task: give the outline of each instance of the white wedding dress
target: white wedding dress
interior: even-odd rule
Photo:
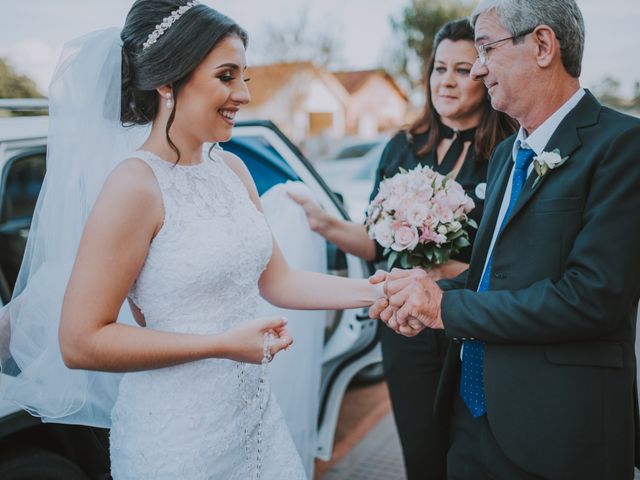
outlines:
[[[167,368],[125,374],[120,384],[118,397],[112,412],[111,445],[112,474],[114,479],[195,480],[205,479],[238,480],[262,479],[297,480],[306,478],[303,468],[268,382],[261,389],[262,367],[223,359],[209,359]],[[255,317],[259,298],[258,280],[270,257],[272,245],[270,230],[263,216],[254,206],[243,183],[216,153],[196,166],[175,166],[148,152],[137,151],[133,156],[142,159],[153,169],[162,193],[165,213],[164,224],[151,244],[144,265],[129,295],[145,316],[147,328],[164,331],[206,334],[218,333]]]

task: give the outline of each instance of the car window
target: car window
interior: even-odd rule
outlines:
[[[6,172],[4,188],[2,199],[2,208],[0,222],[5,223],[12,220],[31,217],[41,188],[45,173],[46,165],[46,158],[44,153],[36,153],[17,158],[12,161],[9,161]]]

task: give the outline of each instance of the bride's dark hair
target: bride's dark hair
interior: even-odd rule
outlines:
[[[180,152],[171,140],[169,132],[173,122],[181,88],[190,78],[193,71],[209,53],[224,39],[230,36],[238,36],[246,48],[248,40],[247,33],[231,19],[206,5],[196,4],[189,9],[158,38],[157,42],[143,50],[143,45],[156,26],[162,23],[164,18],[171,16],[172,12],[187,4],[189,0],[136,0],[128,14],[120,36],[123,42],[122,59],[121,121],[125,125],[144,125],[150,123],[158,113],[159,95],[155,88],[165,85],[172,86],[173,108],[166,127],[166,139],[180,160]]]

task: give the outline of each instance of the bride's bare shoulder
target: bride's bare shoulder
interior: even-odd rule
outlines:
[[[129,158],[119,163],[109,174],[97,199],[94,209],[102,216],[108,215],[108,212],[120,212],[121,220],[125,217],[137,218],[142,221],[155,225],[160,225],[164,216],[164,209],[160,187],[151,168],[145,161],[138,158]]]
[[[154,173],[152,169],[144,160],[135,157],[131,157],[120,162],[109,175],[105,183],[105,189],[109,189],[119,194],[140,199],[161,199],[161,194],[160,189]]]

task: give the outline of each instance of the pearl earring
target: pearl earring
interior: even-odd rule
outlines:
[[[173,94],[169,92],[165,95],[166,99],[165,105],[167,109],[171,109],[173,106],[172,95]]]

